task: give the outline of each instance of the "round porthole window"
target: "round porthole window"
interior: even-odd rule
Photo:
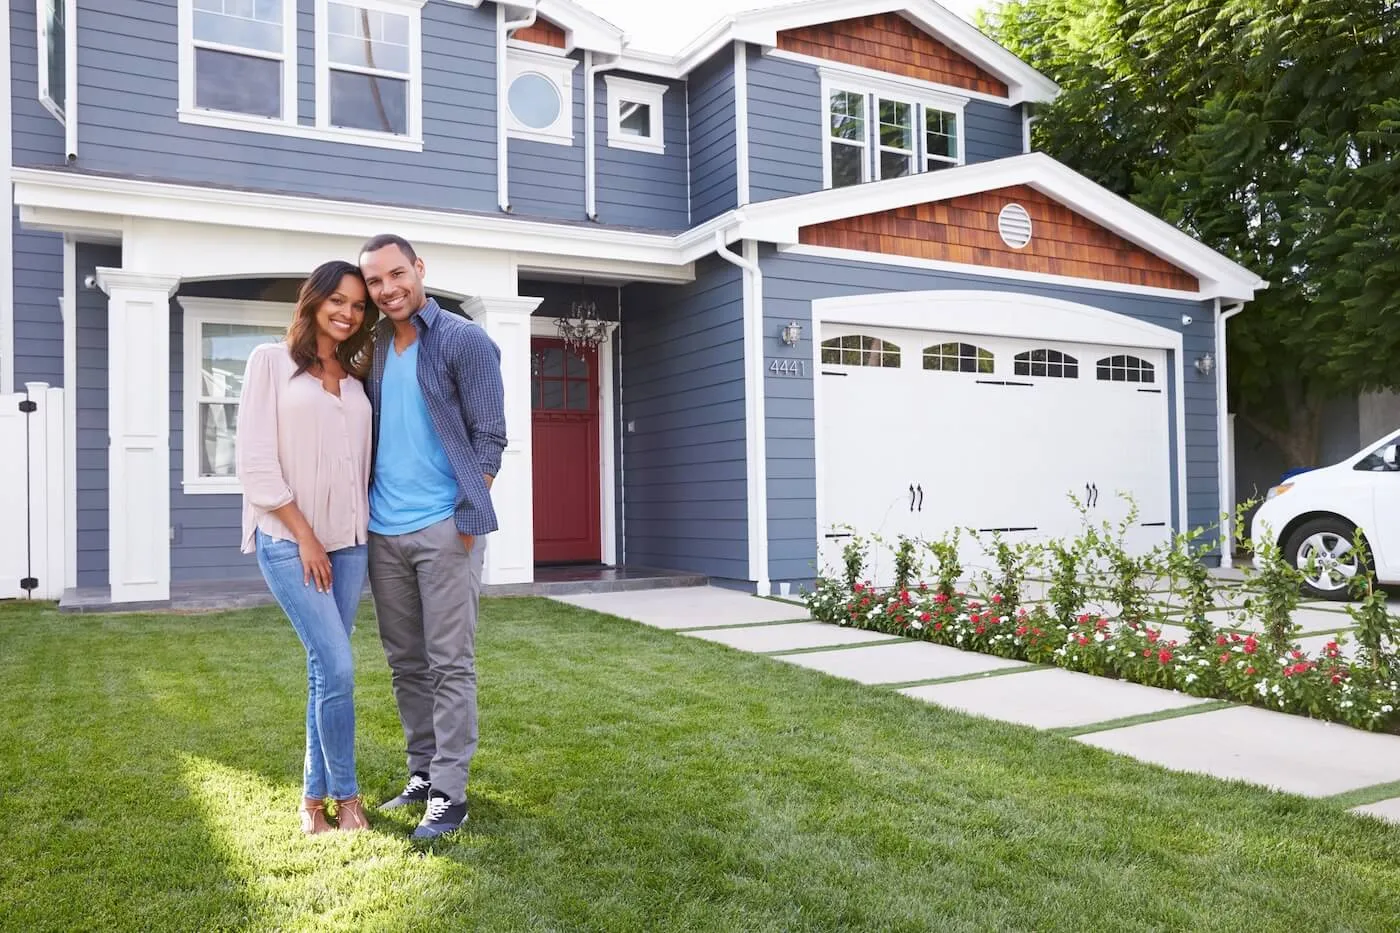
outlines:
[[[557,88],[548,78],[536,73],[524,73],[515,78],[509,87],[508,102],[511,113],[520,124],[531,129],[546,129],[557,121],[561,113],[562,101]]]
[[[1019,249],[1028,245],[1032,237],[1032,224],[1030,216],[1021,205],[1013,203],[1005,206],[1000,212],[998,218],[998,228],[1002,240],[1013,249]]]

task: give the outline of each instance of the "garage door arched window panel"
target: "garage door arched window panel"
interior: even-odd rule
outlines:
[[[923,348],[923,368],[929,371],[992,374],[994,370],[994,357],[991,352],[971,344],[956,342],[951,342]]]
[[[864,335],[854,334],[827,339],[822,342],[821,362],[825,365],[835,365],[889,368],[899,368],[901,364],[901,350],[899,346],[883,339]]]
[[[1151,363],[1133,355],[1116,355],[1098,360],[1096,368],[1098,381],[1102,381],[1151,384],[1155,382],[1155,366]]]
[[[1017,354],[1014,360],[1014,374],[1019,376],[1078,379],[1078,362],[1076,358],[1055,349],[1037,349]]]

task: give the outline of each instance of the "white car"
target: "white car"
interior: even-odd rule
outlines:
[[[1355,531],[1360,528],[1371,557],[1374,578],[1385,583],[1400,583],[1400,430],[1396,432],[1335,465],[1293,476],[1269,490],[1266,501],[1257,511],[1250,526],[1253,541],[1273,540],[1281,546],[1285,559],[1305,573],[1305,590],[1317,597],[1339,600],[1349,599],[1349,584],[1361,569],[1360,558],[1352,544]]]

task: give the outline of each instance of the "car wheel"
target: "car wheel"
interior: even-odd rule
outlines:
[[[1291,533],[1284,549],[1284,558],[1303,574],[1305,592],[1312,597],[1346,602],[1349,598],[1351,583],[1359,573],[1368,573],[1369,569],[1353,545],[1356,528],[1344,519],[1331,517],[1310,520]]]

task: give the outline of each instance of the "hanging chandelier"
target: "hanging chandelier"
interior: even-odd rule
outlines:
[[[595,350],[608,336],[608,322],[599,319],[596,304],[581,286],[579,296],[571,304],[569,316],[556,319],[556,328],[560,338],[569,351],[579,354],[588,350]]]

